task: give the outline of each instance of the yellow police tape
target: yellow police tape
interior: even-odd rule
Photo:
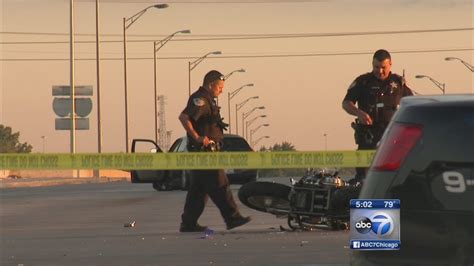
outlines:
[[[162,170],[185,169],[266,169],[293,168],[356,167],[365,167],[370,165],[374,155],[374,150],[361,151],[295,152],[202,152],[176,153],[126,153],[54,154],[0,154],[0,169],[8,170],[21,169],[110,169],[133,170],[144,170],[151,169]]]

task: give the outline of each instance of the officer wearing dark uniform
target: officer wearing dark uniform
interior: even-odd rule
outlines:
[[[186,107],[179,116],[181,122],[187,133],[188,145],[188,151],[218,151],[222,148],[223,138],[223,131],[227,125],[220,116],[219,109],[215,99],[222,92],[224,85],[224,76],[216,70],[212,70],[206,74],[202,86],[194,93],[190,97]],[[187,194],[180,228],[180,232],[196,232],[205,231],[207,227],[199,225],[197,222],[204,209],[207,199],[208,195],[218,208],[226,224],[228,230],[240,226],[249,222],[251,217],[243,217],[239,212],[230,190],[228,178],[223,170],[193,170],[192,173],[190,186]]]
[[[355,131],[355,139],[359,150],[370,149],[375,149],[393,115],[397,109],[401,98],[405,96],[413,95],[411,89],[406,85],[403,77],[391,72],[391,57],[388,51],[381,49],[374,53],[372,65],[373,71],[360,76],[351,84],[343,101],[343,109],[348,113],[357,117],[356,121],[351,124]],[[366,168],[356,168],[356,182],[365,177]]]

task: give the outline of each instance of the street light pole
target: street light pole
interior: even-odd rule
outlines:
[[[253,112],[258,109],[265,109],[264,105],[259,107],[255,107],[249,111],[247,112],[242,113],[242,137],[243,135],[246,139],[247,137],[246,130],[247,128],[245,126],[245,122],[244,122],[247,117]]]
[[[474,72],[474,66],[470,64],[459,58],[455,57],[446,57],[445,60],[448,61],[458,60],[459,61],[463,64],[472,72]]]
[[[255,142],[251,143],[252,149],[254,149],[254,146],[261,140],[265,138],[270,138],[268,135],[267,136],[263,136],[257,139]]]
[[[266,115],[259,115],[261,116],[257,116],[252,119],[251,120],[246,122],[246,129],[245,133],[246,131],[245,137],[246,139],[249,135],[248,134],[248,129],[251,124],[259,118],[263,118],[268,116]]]
[[[74,154],[75,152],[75,142],[76,126],[76,122],[75,109],[76,111],[75,102],[75,60],[74,53],[75,49],[74,30],[74,0],[70,0],[70,91],[71,107],[70,114],[71,120],[70,143],[70,152]]]
[[[257,131],[262,127],[264,126],[267,127],[271,124],[265,123],[267,124],[262,124],[255,128],[256,129],[251,129],[250,132],[250,143],[252,143],[252,138],[253,134]]]
[[[260,97],[258,96],[253,96],[248,98],[242,102],[238,104],[236,104],[236,133],[238,136],[238,110],[240,110],[246,103],[252,99],[257,99]]]
[[[192,95],[191,94],[191,71],[200,63],[207,57],[210,55],[219,55],[223,53],[220,51],[213,51],[215,52],[210,52],[192,62],[190,60],[188,63],[188,96]]]
[[[243,72],[241,73],[245,72],[245,69],[242,68],[237,70],[232,71],[229,73],[225,75],[224,76],[224,80],[226,80],[230,78],[230,76],[233,76],[231,75],[237,72]],[[216,98],[217,102],[217,105],[219,105],[219,100],[220,99]],[[229,127],[230,125],[230,115],[229,117]],[[229,134],[230,132],[230,126],[229,128]]]
[[[98,137],[98,153],[101,153],[102,149],[102,136],[101,115],[101,103],[100,82],[100,40],[99,35],[100,37],[99,30],[99,0],[96,0],[96,67],[97,95],[97,121],[98,133],[97,131]]]
[[[155,4],[157,5],[152,5],[144,9],[132,16],[128,18],[123,17],[123,48],[124,58],[123,56],[124,64],[124,80],[125,114],[125,143],[126,153],[130,152],[129,151],[129,128],[128,107],[128,94],[127,71],[127,49],[126,42],[127,44],[126,34],[126,30],[135,22],[149,9],[153,7],[160,9],[166,8],[169,6],[166,4]]]
[[[43,135],[42,137],[41,135],[42,141],[42,153],[45,153],[45,141],[46,137]]]
[[[327,152],[327,135],[325,132],[323,135],[325,139],[325,152]]]
[[[182,31],[177,31],[163,39],[163,40],[158,41],[154,41],[154,50],[153,48],[154,54],[153,58],[154,60],[154,109],[155,139],[155,143],[158,143],[158,124],[157,119],[158,121],[157,114],[158,113],[157,106],[158,97],[157,94],[157,66],[156,55],[159,50],[169,41],[177,34],[181,33],[184,34],[188,34],[192,32],[189,30],[180,30]]]
[[[231,121],[230,106],[230,101],[237,93],[241,91],[244,87],[249,86],[253,87],[255,85],[252,83],[248,84],[246,84],[240,87],[232,92],[228,93],[228,108],[229,126],[229,133],[231,133]],[[237,134],[239,133],[237,132],[236,132]],[[236,122],[237,124],[237,119]]]
[[[245,71],[245,69],[241,68],[242,69],[235,70],[226,75],[224,75],[224,79],[226,80],[234,73],[239,72],[244,73]]]
[[[416,75],[415,77],[419,79],[422,78],[427,78],[437,86],[443,93],[444,95],[445,93],[445,83],[441,83],[434,79],[429,76],[423,75]]]

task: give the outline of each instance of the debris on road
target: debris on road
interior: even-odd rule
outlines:
[[[303,241],[305,240],[301,241],[300,245],[301,247],[305,244],[308,244],[310,242],[308,241]]]
[[[133,221],[129,223],[125,223],[124,226],[125,227],[131,227],[129,228],[134,227],[135,227],[136,221]]]
[[[204,235],[198,238],[203,239],[207,239],[212,238],[214,234],[214,230],[207,228],[204,232],[203,231]]]

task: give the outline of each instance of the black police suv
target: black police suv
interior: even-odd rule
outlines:
[[[400,107],[394,116],[381,141],[359,196],[360,199],[400,199],[400,251],[367,251],[353,250],[351,254],[351,265],[474,265],[474,93],[465,95],[451,95],[406,97],[402,99]]]
[[[131,183],[152,183],[154,188],[160,191],[178,189],[186,189],[189,184],[189,180],[190,172],[187,170],[135,170],[131,172]],[[228,134],[224,134],[223,144],[223,148],[222,152],[244,152],[253,151],[253,150],[245,139],[238,135]],[[257,180],[257,169],[225,169],[227,175],[231,184],[242,184]],[[134,139],[132,142],[132,152],[148,152],[151,150],[154,152],[162,152],[161,148],[152,140],[146,139]],[[187,136],[177,138],[171,146],[168,152],[188,152],[187,145]]]

